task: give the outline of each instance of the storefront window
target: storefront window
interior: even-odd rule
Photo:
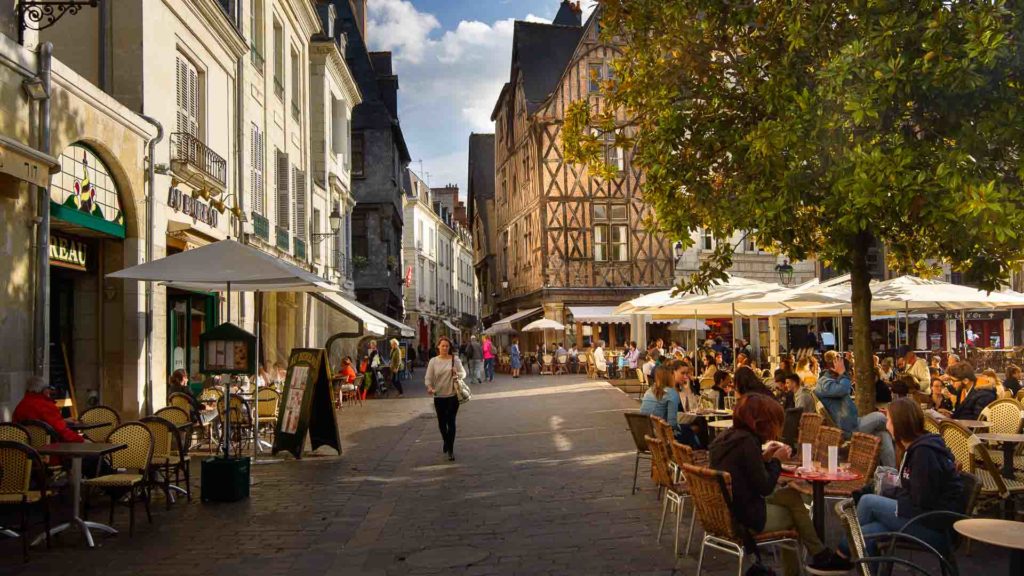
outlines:
[[[168,353],[169,373],[178,369],[186,369],[191,380],[196,381],[200,379],[199,366],[199,338],[202,333],[216,325],[217,297],[203,294],[178,292],[168,294],[169,309],[168,320],[169,349]]]

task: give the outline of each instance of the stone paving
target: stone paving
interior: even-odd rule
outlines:
[[[460,410],[454,464],[444,458],[431,404],[417,378],[407,384],[406,398],[367,401],[363,406],[347,406],[340,412],[344,455],[254,465],[252,498],[235,504],[199,504],[196,478],[193,503],[177,502],[168,512],[158,499],[153,506],[154,524],[147,525],[140,507],[134,538],[127,537],[127,512],[120,509],[114,525],[125,532],[113,537],[100,536],[101,547],[88,551],[75,535],[60,535],[52,549],[34,548],[29,564],[20,563],[20,542],[0,540],[0,575],[55,574],[78,576],[237,574],[241,575],[570,574],[694,574],[695,558],[673,559],[670,536],[655,543],[660,504],[641,464],[641,492],[630,495],[634,450],[621,413],[638,408],[636,400],[607,385],[576,376],[510,378],[499,375],[495,382],[474,386],[474,399]],[[980,560],[1004,574],[1006,555],[978,544],[966,565]],[[706,561],[710,574],[735,574],[735,562],[721,555]],[[102,520],[107,512],[98,498],[93,514]]]

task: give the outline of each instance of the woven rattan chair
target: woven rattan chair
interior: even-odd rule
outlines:
[[[674,431],[669,423],[665,420],[659,417],[651,415],[650,418],[654,433],[654,437],[661,441],[665,451],[664,456],[668,467],[674,478],[678,478],[679,471],[671,460],[670,448],[670,444],[674,439]],[[659,491],[659,500],[661,495]]]
[[[120,417],[118,413],[110,407],[100,405],[88,409],[81,413],[79,420],[84,423],[89,424],[105,424],[105,426],[82,431],[83,435],[90,440],[94,442],[105,442],[111,431],[120,424]]]
[[[32,505],[40,505],[43,509],[45,536],[47,547],[50,547],[50,517],[48,499],[48,487],[45,467],[38,453],[31,447],[25,443],[18,441],[0,440],[0,506],[18,506],[20,515],[20,533],[24,561],[28,562],[28,524],[29,510]]]
[[[652,456],[652,468],[655,481],[664,492],[663,504],[657,539],[660,544],[666,516],[671,503],[676,512],[674,554],[678,557],[679,539],[679,531],[685,500],[688,496],[685,485],[677,480],[676,476],[669,468],[670,461],[665,455],[670,448],[668,444],[659,439],[646,436],[645,438]],[[691,520],[691,536],[693,524]]]
[[[568,360],[568,356],[564,354],[557,356],[556,361],[556,375],[567,374],[569,369]]]
[[[1016,397],[1015,399],[1020,402],[1024,403],[1024,389],[1022,389],[1017,392]]]
[[[831,426],[822,426],[819,430],[814,449],[814,459],[818,462],[827,462],[828,454],[828,448],[832,446],[839,447],[842,443],[842,430]]]
[[[881,441],[879,437],[870,434],[854,432],[850,446],[849,455],[850,470],[858,473],[862,476],[860,480],[838,481],[829,483],[825,488],[826,498],[850,498],[853,492],[861,489],[874,478],[874,470],[877,466]],[[811,495],[812,491],[811,487],[805,482],[795,482],[790,484],[804,494]]]
[[[110,465],[116,472],[81,481],[88,488],[107,490],[110,495],[110,505],[109,524],[113,524],[115,506],[119,498],[127,493],[130,513],[129,522],[129,535],[133,536],[134,528],[135,506],[137,495],[142,497],[149,522],[152,523],[149,504],[150,496],[146,481],[149,476],[154,448],[154,437],[147,425],[140,422],[127,422],[114,429],[109,436],[108,442],[116,444],[126,444],[126,448],[114,452],[109,455]],[[87,516],[89,499],[87,489],[86,510]]]
[[[797,440],[797,445],[798,449],[804,443],[814,444],[817,439],[819,431],[823,423],[823,419],[819,414],[811,413],[803,413],[800,419],[799,430]]]
[[[269,431],[272,436],[278,420],[278,412],[281,395],[275,390],[271,388],[262,388],[257,392],[258,402],[257,424],[259,431],[265,432]]]
[[[554,357],[550,354],[543,354],[541,358],[541,362],[539,374],[542,375],[554,375]]]
[[[942,435],[941,434],[938,421],[937,421],[926,413],[925,412],[924,419],[924,428],[926,432]]]
[[[673,440],[670,445],[671,460],[678,468],[681,471],[684,464],[699,466],[707,464],[706,451],[695,451],[689,446]],[[695,510],[691,504],[690,526],[688,532],[686,547],[684,551],[684,555],[689,555],[692,543],[692,538],[696,521]],[[682,510],[685,506],[685,501],[690,498],[688,491],[679,494],[682,503],[678,512],[677,516],[682,514]],[[702,454],[701,462],[696,461],[698,454]],[[685,484],[680,485],[685,488]]]
[[[178,465],[174,467],[175,475],[175,486],[180,486],[181,476],[184,475],[185,485],[185,491],[188,501],[191,501],[190,464],[190,458],[189,454],[192,444],[191,430],[187,428],[183,430],[179,427],[190,423],[189,415],[183,410],[175,407],[166,407],[157,411],[154,415],[165,419],[178,427],[176,431],[177,441],[172,450],[178,450]]]
[[[743,562],[745,554],[741,537],[736,533],[732,517],[723,488],[728,491],[731,499],[731,477],[728,473],[707,468],[684,464],[683,471],[697,516],[705,531],[697,566],[696,576],[701,574],[705,552],[708,547],[736,556],[739,564],[738,574],[743,574]],[[767,532],[752,535],[758,546],[778,546],[792,549],[799,555],[798,533],[792,530]]]
[[[577,356],[577,369],[576,373],[579,374],[585,373],[589,375],[591,371],[589,360],[589,355],[585,354],[581,354]]]
[[[30,438],[29,431],[20,425],[12,423],[0,423],[0,441],[6,441],[19,442],[23,444],[30,445]]]
[[[931,572],[906,559],[889,555],[883,556],[868,556],[865,540],[866,537],[862,531],[856,512],[856,505],[852,499],[844,499],[837,504],[835,510],[845,528],[852,562],[856,567],[859,576],[872,576],[872,566],[879,564],[884,564],[890,566],[894,564],[905,567],[913,572],[931,576]],[[911,535],[898,532],[885,532],[866,536],[870,539],[885,539],[911,543],[917,546],[936,557],[942,566],[943,574],[953,573],[953,568],[939,552],[923,541]]]
[[[988,449],[983,442],[961,425],[952,420],[945,420],[939,424],[943,439],[962,469],[975,475],[980,483],[979,504],[990,504],[994,502],[1005,502],[1010,498],[1018,494],[1024,493],[1024,481],[1017,479],[1008,479],[1003,477],[991,457]]]
[[[635,412],[626,412],[625,416],[631,435],[634,440],[636,449],[636,454],[633,483],[631,494],[635,494],[636,492],[639,464],[641,457],[650,459],[651,455],[645,437],[654,435],[653,427],[649,416]]]
[[[47,423],[41,420],[27,419],[19,422],[23,429],[27,431],[29,435],[29,445],[33,448],[37,450],[48,444],[58,442],[60,439],[55,430]],[[58,463],[58,459],[47,456],[41,456],[41,460],[47,467],[49,476],[52,479],[63,473],[61,466]]]
[[[983,409],[980,419],[989,422],[990,426],[988,432],[992,433],[1009,434],[1016,434],[1020,432],[1022,423],[1022,413],[1024,409],[1016,399],[1004,398],[993,402]]]
[[[151,416],[140,419],[149,429],[153,436],[153,453],[151,459],[151,476],[146,479],[150,486],[159,486],[164,492],[166,507],[169,511],[172,502],[171,487],[171,481],[172,469],[177,477],[181,477],[178,471],[181,465],[181,441],[177,427],[171,422],[159,416]],[[162,472],[162,481],[156,478],[156,471]]]
[[[230,424],[231,438],[226,440],[236,443],[236,450],[240,451],[244,442],[249,439],[249,435],[247,431],[251,424],[250,416],[243,399],[236,395],[231,396]],[[225,411],[225,398],[223,397],[217,401],[217,408],[222,428],[227,419]]]
[[[193,409],[193,399],[187,394],[180,392],[174,392],[168,396],[168,405],[174,407],[184,410],[189,415]]]

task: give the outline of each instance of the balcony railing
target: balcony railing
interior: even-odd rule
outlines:
[[[177,132],[170,135],[172,168],[176,165],[186,171],[193,171],[222,187],[226,186],[226,160],[217,154],[198,138],[187,132]]]
[[[306,243],[302,238],[296,237],[293,241],[294,246],[294,250],[293,254],[296,258],[301,260],[305,260],[307,256]]]
[[[254,233],[256,236],[266,242],[270,242],[270,227],[269,220],[265,217],[253,211],[252,215]]]
[[[276,233],[276,244],[277,248],[290,253],[290,234],[288,229],[278,227],[275,229]]]

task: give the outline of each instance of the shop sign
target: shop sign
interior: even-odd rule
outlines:
[[[977,321],[1005,319],[1010,317],[1010,313],[1006,311],[969,311],[965,313],[966,320],[972,320]],[[928,314],[929,320],[960,319],[960,313],[951,312],[947,314],[937,313]]]
[[[49,244],[49,259],[51,264],[68,268],[85,271],[87,267],[87,245],[84,241],[67,237],[57,234],[51,234]]]
[[[173,187],[169,190],[167,201],[168,206],[177,211],[189,216],[195,221],[202,222],[213,228],[217,227],[219,213],[208,204],[200,200],[194,198],[188,194],[184,194],[179,188]]]

